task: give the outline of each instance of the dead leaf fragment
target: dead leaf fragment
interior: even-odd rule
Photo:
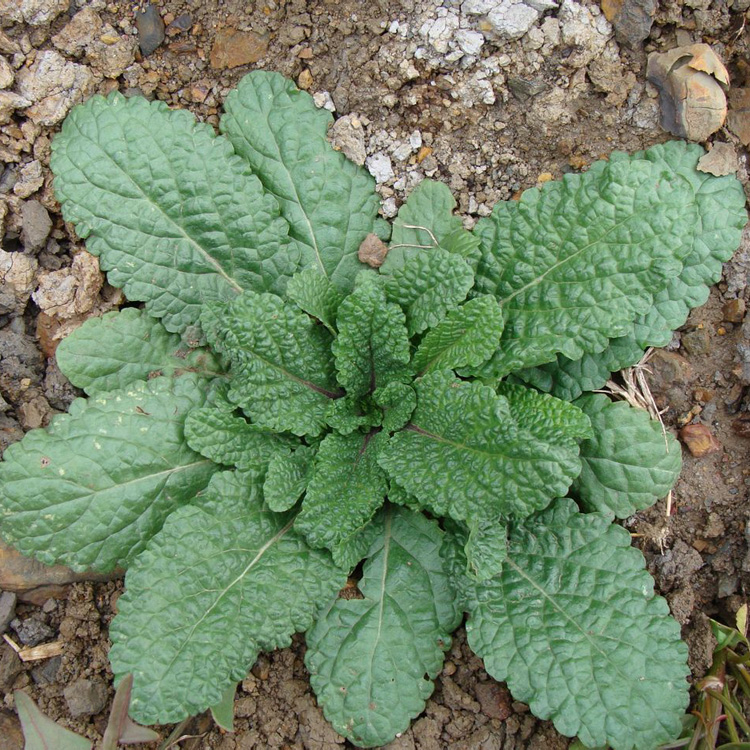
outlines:
[[[388,250],[387,246],[383,242],[377,235],[371,233],[367,235],[361,244],[358,251],[358,257],[360,261],[374,268],[379,268],[385,260]]]
[[[697,44],[676,48],[664,53],[653,53],[648,56],[647,78],[659,91],[662,127],[675,135],[695,141],[704,141],[724,124],[727,113],[727,102],[725,92],[729,85],[729,75],[724,65],[708,44]]]
[[[688,424],[679,431],[679,437],[685,444],[689,451],[694,457],[699,458],[721,451],[722,447],[720,443],[707,426],[700,424]]]
[[[732,143],[714,143],[710,151],[698,160],[697,170],[717,176],[722,176],[736,173],[739,167],[738,158]]]

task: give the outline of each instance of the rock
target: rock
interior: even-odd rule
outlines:
[[[729,85],[729,75],[722,62],[707,44],[696,44],[673,49],[666,53],[651,53],[648,58],[647,79],[658,88],[661,113],[661,126],[673,134],[694,141],[704,141],[724,124],[727,113],[727,103],[724,91]]]
[[[12,85],[15,79],[15,74],[12,67],[5,57],[0,56],[0,89],[9,89]]]
[[[58,672],[62,663],[62,656],[56,656],[46,660],[39,666],[34,668],[31,672],[32,678],[37,685],[46,685],[54,683],[57,677]]]
[[[602,0],[601,6],[606,18],[613,26],[617,41],[633,49],[639,48],[643,41],[649,36],[657,8],[657,0]]]
[[[7,124],[10,120],[14,112],[18,109],[24,109],[28,107],[32,104],[31,100],[19,94],[10,91],[0,90],[0,125]]]
[[[103,279],[97,259],[84,250],[76,254],[70,267],[41,274],[38,288],[32,293],[32,298],[43,312],[60,320],[64,320],[90,311],[96,303],[98,294],[102,287]]]
[[[0,17],[6,18],[15,23],[26,23],[33,26],[48,24],[59,15],[67,10],[69,4],[69,0],[0,0]]]
[[[441,54],[445,54],[449,51],[450,43],[454,35],[459,30],[459,15],[454,11],[450,11],[444,8],[438,8],[437,17],[425,22],[421,27],[419,31],[421,35],[427,38],[429,42],[436,51]]]
[[[744,298],[738,298],[727,301],[722,307],[722,318],[724,321],[736,324],[742,323],[744,319],[746,310],[746,304]]]
[[[361,121],[355,114],[350,114],[337,119],[329,130],[331,143],[334,149],[339,150],[349,159],[360,166],[364,165],[367,155],[366,151],[364,129]]]
[[[17,675],[23,671],[23,663],[13,649],[8,645],[3,643],[0,647],[0,693],[8,693],[12,688],[14,682]]]
[[[11,622],[15,617],[17,597],[15,593],[4,591],[0,596],[0,635],[6,632]]]
[[[481,49],[484,43],[484,36],[480,32],[467,29],[459,29],[454,36],[455,40],[462,52],[468,55],[477,56],[481,53]]]
[[[41,162],[38,160],[33,160],[21,168],[19,172],[18,179],[13,188],[14,194],[23,199],[28,197],[41,188],[44,182],[44,177]]]
[[[494,681],[476,683],[475,692],[476,697],[481,707],[482,713],[492,719],[496,719],[500,721],[505,721],[512,713],[511,703],[512,699],[507,689]]]
[[[572,0],[563,0],[558,14],[562,43],[575,49],[566,60],[566,65],[575,68],[583,68],[602,54],[613,33],[612,27],[603,14],[595,14],[591,9]]]
[[[11,621],[10,626],[15,633],[19,641],[24,645],[32,647],[53,639],[55,635],[55,631],[45,623],[33,616],[21,620],[17,618]]]
[[[23,202],[21,211],[22,215],[22,231],[21,236],[25,251],[32,253],[41,249],[44,245],[52,227],[52,222],[46,209],[39,201],[33,200]]]
[[[486,21],[480,24],[480,29],[488,39],[495,41],[501,41],[518,39],[524,36],[541,17],[540,11],[532,7],[521,0],[502,0],[487,14]]]
[[[64,689],[63,694],[72,717],[89,716],[97,714],[103,710],[107,702],[107,686],[100,680],[78,679]]]
[[[739,160],[733,145],[729,143],[715,142],[712,146],[709,152],[699,159],[697,166],[697,170],[718,176],[722,176],[732,174],[736,174],[739,168]]]
[[[9,37],[0,29],[0,54],[4,54],[11,55],[20,52],[20,48],[14,40]]]
[[[358,259],[362,262],[374,268],[379,268],[385,260],[388,250],[384,242],[376,235],[372,233],[367,235],[360,245],[358,252]]]
[[[227,69],[258,62],[266,53],[268,49],[268,39],[252,31],[239,31],[231,28],[221,30],[216,34],[210,55],[210,66],[216,69]]]
[[[112,26],[104,23],[98,13],[88,6],[78,12],[62,31],[52,38],[53,45],[68,55],[79,55],[84,52],[89,63],[96,68],[107,78],[117,78],[130,65],[134,62],[136,43],[134,39],[120,36]]]
[[[635,75],[630,71],[625,70],[621,60],[619,49],[614,40],[610,40],[600,55],[589,63],[587,70],[588,77],[596,89],[607,94],[607,103],[616,107],[625,103],[637,81]]]
[[[377,184],[383,184],[394,178],[394,174],[390,157],[387,154],[380,152],[367,157],[365,163],[368,170],[375,179]]]
[[[30,393],[16,409],[20,425],[26,431],[47,426],[53,414],[53,411],[46,399],[42,394],[36,393]]]
[[[162,43],[165,37],[165,28],[164,23],[159,13],[157,6],[153,5],[148,5],[144,11],[136,14],[136,24],[138,35],[138,41],[141,53],[145,57],[153,53]]]
[[[698,423],[686,425],[679,432],[679,436],[694,457],[699,458],[718,452],[722,450],[721,444],[706,425]]]
[[[34,257],[21,253],[10,253],[0,250],[0,300],[0,314],[22,315],[35,284],[35,276],[38,265],[37,261]]]
[[[313,84],[313,77],[311,72],[308,68],[304,68],[298,77],[297,82],[297,86],[301,89],[306,91],[310,89]]]
[[[750,146],[750,88],[740,88],[736,89],[731,89],[729,95],[729,109],[727,123],[729,128],[741,141],[746,146]]]
[[[708,331],[704,326],[700,326],[691,330],[684,332],[681,337],[681,345],[690,355],[706,355],[710,350],[710,339]]]
[[[336,112],[336,107],[331,95],[327,90],[313,93],[313,101],[315,106],[320,109],[324,109],[332,113]]]
[[[3,743],[4,750],[23,750],[25,743],[20,721],[15,714],[2,710],[0,713],[0,735],[3,739]]]
[[[733,422],[731,427],[734,434],[740,437],[746,438],[750,438],[750,413],[743,413]]]
[[[49,126],[60,122],[67,114],[71,107],[89,97],[94,91],[95,77],[87,67],[67,61],[57,51],[45,50],[38,54],[32,67],[22,69],[17,76],[17,88],[20,95],[34,103],[27,110],[27,115],[38,125]]]

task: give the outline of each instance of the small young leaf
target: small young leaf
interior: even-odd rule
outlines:
[[[242,417],[214,406],[205,406],[191,411],[185,422],[185,438],[192,449],[216,463],[235,467],[241,470],[262,474],[272,459],[278,456],[288,456],[299,441],[291,436],[281,435],[254,424],[249,423]]]
[[[489,359],[498,346],[503,328],[503,319],[502,310],[494,297],[487,295],[480,295],[468,301],[458,308],[449,312],[443,320],[425,335],[418,347],[413,359],[413,368],[421,375],[433,369],[457,369],[465,367],[477,367]]]
[[[145,380],[160,375],[170,376],[187,372],[194,372],[208,379],[222,374],[222,368],[208,349],[189,349],[184,346],[179,336],[168,332],[160,321],[135,308],[125,308],[116,312],[110,312],[98,318],[90,318],[63,340],[57,348],[55,355],[59,368],[74,385],[85,390],[88,395],[123,388],[138,380]]]
[[[408,426],[393,436],[380,453],[379,461],[390,477],[436,514],[447,515],[456,520],[495,520],[500,516],[516,515],[524,516],[546,506],[557,493],[564,493],[580,470],[577,439],[589,435],[588,420],[578,409],[567,403],[523,389],[509,390],[501,396],[488,387],[456,379],[449,371],[430,372],[417,382],[417,407]]]
[[[408,422],[416,407],[416,394],[412,386],[404,383],[392,382],[386,386],[375,391],[372,398],[378,406],[382,408],[384,413],[382,427],[384,431],[390,433],[402,429]]]
[[[380,201],[373,178],[364,170],[330,147],[325,134],[333,117],[326,110],[315,107],[311,96],[277,73],[255,70],[245,77],[227,99],[220,127],[239,155],[245,158],[268,192],[276,197],[302,255],[301,268],[316,267],[339,289],[347,291],[353,287],[354,279],[364,266],[357,258],[359,246],[367,235],[379,229],[377,217]]]
[[[336,334],[335,322],[338,308],[344,298],[342,293],[319,268],[312,266],[294,275],[288,284],[286,292],[287,298],[293,301],[306,313],[322,322],[332,334]]]
[[[260,650],[289,646],[291,634],[309,628],[315,609],[336,594],[347,578],[345,573],[333,565],[328,554],[310,549],[292,527],[291,517],[263,510],[259,489],[237,472],[217,473],[197,505],[179,507],[127,572],[125,592],[118,601],[118,613],[109,629],[112,640],[110,660],[116,676],[130,672],[135,676],[131,709],[135,718],[146,723],[169,723],[216,704],[230,685],[244,678]]]
[[[630,535],[600,514],[579,514],[571,500],[559,500],[546,511],[521,522],[510,533],[508,558],[499,574],[488,581],[471,583],[469,593],[467,636],[471,648],[483,659],[486,670],[497,680],[506,681],[515,698],[528,703],[536,717],[552,720],[559,731],[568,736],[577,736],[589,747],[608,743],[616,750],[653,748],[677,735],[688,700],[686,646],[680,639],[680,627],[670,616],[665,600],[653,594],[653,580],[643,568],[643,556],[630,546]]]
[[[507,558],[507,535],[508,531],[507,524],[502,520],[484,520],[468,519],[467,524],[469,533],[464,549],[466,556],[468,569],[478,580],[485,580],[492,577],[500,571],[503,563]]]
[[[234,701],[237,688],[237,683],[230,686],[225,692],[219,702],[210,707],[212,716],[216,724],[222,729],[227,732],[234,732]]]
[[[265,501],[269,509],[275,512],[284,512],[293,507],[305,491],[309,481],[310,468],[315,455],[314,449],[306,446],[300,446],[290,455],[275,455],[270,460],[263,487],[263,493]]]
[[[133,676],[129,673],[120,682],[115,693],[107,726],[103,735],[100,750],[117,750],[118,744],[132,744],[158,741],[159,735],[152,730],[138,725],[131,721],[128,715],[132,691]]]
[[[205,308],[201,320],[210,343],[230,359],[232,379],[228,397],[259,425],[278,431],[289,431],[297,435],[318,435],[324,427],[326,411],[332,399],[343,395],[335,381],[330,334],[306,315],[274,295],[246,293],[227,305],[216,305]]]
[[[356,288],[341,304],[338,311],[337,324],[339,333],[331,347],[334,355],[339,384],[346,390],[348,397],[356,399],[372,394],[375,389],[383,387],[392,382],[406,382],[410,379],[410,347],[404,314],[398,305],[386,301],[386,295],[380,279],[372,272],[361,276]]]
[[[681,468],[681,448],[671,434],[664,432],[659,424],[650,419],[645,411],[633,408],[625,402],[613,402],[603,394],[589,394],[578,399],[575,403],[592,421],[593,435],[581,443],[582,472],[574,481],[570,492],[580,501],[584,509],[625,518],[642,509],[649,507],[668,493],[678,478]]]
[[[86,739],[60,726],[47,716],[42,713],[29,696],[19,690],[13,692],[17,712],[20,719],[25,741],[24,750],[91,750],[93,743]]]
[[[693,226],[698,216],[692,189],[684,178],[647,159],[635,157],[612,162],[582,175],[566,175],[562,182],[548,183],[541,189],[526,190],[518,203],[498,203],[491,218],[479,222],[475,231],[482,241],[482,259],[477,270],[477,292],[496,295],[501,301],[506,320],[500,347],[489,363],[476,370],[482,377],[500,377],[515,370],[552,361],[558,352],[574,360],[589,352],[602,351],[610,338],[628,334],[636,316],[649,310],[654,296],[682,271],[682,261],[691,251]]]
[[[56,416],[47,430],[34,430],[7,449],[0,467],[0,507],[4,539],[26,554],[32,554],[45,563],[62,562],[80,571],[90,567],[104,572],[128,563],[144,549],[150,537],[160,529],[165,518],[206,486],[218,466],[189,449],[182,432],[186,414],[204,401],[206,382],[191,373],[177,379],[161,378],[133,384],[130,388],[72,402],[69,414]]]
[[[388,508],[377,520],[380,532],[369,551],[359,587],[365,599],[337,600],[322,609],[313,627],[307,634],[306,664],[311,674],[311,683],[326,716],[336,730],[361,747],[372,747],[386,744],[408,727],[410,720],[421,712],[434,687],[432,681],[442,667],[444,652],[450,645],[450,633],[461,618],[455,607],[455,596],[443,567],[440,552],[442,533],[436,523],[405,509]]]
[[[304,535],[312,547],[328,547],[331,551],[335,561],[343,567],[348,567],[353,563],[339,552],[339,546],[363,528],[383,503],[388,488],[385,474],[376,461],[386,437],[384,433],[364,435],[356,432],[346,436],[331,433],[324,438],[315,459],[302,509],[295,521],[295,529]]]
[[[72,111],[53,143],[51,165],[55,175],[55,191],[67,220],[73,222],[80,237],[87,239],[87,250],[100,258],[101,269],[108,272],[109,284],[123,288],[129,300],[144,300],[151,315],[162,319],[168,331],[181,332],[197,322],[203,301],[229,299],[244,289],[283,293],[288,278],[298,269],[299,251],[288,235],[288,224],[280,217],[278,204],[224,138],[216,137],[210,125],[197,123],[188,111],[170,111],[162,101],[149,102],[141,97],[126,98],[116,92],[106,99],[95,97]]]
[[[438,324],[449,310],[456,308],[466,297],[474,282],[474,273],[460,255],[451,253],[441,247],[422,249],[407,247],[391,248],[379,272],[386,277],[386,292],[389,299],[401,306],[406,314],[406,320],[410,336],[421,332]]]
[[[326,424],[343,435],[348,435],[361,428],[379,426],[382,420],[382,414],[372,407],[372,400],[369,396],[365,398],[351,398],[346,396],[341,398],[331,401],[326,413]]]

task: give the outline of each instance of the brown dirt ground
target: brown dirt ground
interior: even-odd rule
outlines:
[[[598,55],[581,64],[581,47],[564,41],[546,50],[528,39],[483,46],[479,61],[465,66],[429,49],[416,30],[439,2],[412,2],[303,0],[251,3],[238,0],[165,0],[158,5],[163,17],[191,14],[192,29],[172,34],[159,49],[115,79],[101,79],[96,90],[140,90],[216,124],[224,96],[253,65],[218,71],[209,66],[211,45],[221,29],[254,30],[269,46],[257,65],[310,83],[311,92],[330,92],[339,116],[355,113],[363,124],[367,153],[388,152],[395,174],[379,191],[398,205],[418,177],[429,175],[450,185],[469,226],[495,202],[536,184],[545,172],[557,177],[618,149],[633,151],[668,138],[658,126],[655,92],[645,85],[645,53],[688,41],[707,41],[723,57],[737,86],[744,83],[749,36],[744,27],[744,2],[661,2],[652,33],[641,50],[614,47],[615,56]],[[664,501],[627,522],[687,639],[694,678],[703,674],[709,665],[713,645],[708,617],[730,622],[750,589],[748,440],[732,429],[748,408],[749,375],[741,367],[750,335],[750,323],[727,323],[721,306],[735,297],[747,298],[747,242],[742,249],[704,307],[694,311],[671,348],[683,359],[654,358],[651,381],[668,429],[675,430],[690,419],[707,425],[720,442],[720,451],[698,459],[684,452],[684,468],[667,518]],[[18,617],[44,620],[64,643],[62,658],[20,665],[7,645],[0,646],[0,683],[6,686],[0,729],[9,749],[21,746],[12,707],[12,689],[25,688],[50,716],[98,741],[106,720],[106,709],[93,717],[71,720],[63,694],[64,687],[80,677],[111,680],[107,662],[107,630],[122,583],[74,583],[63,598],[18,606]],[[569,745],[548,723],[537,721],[486,674],[459,631],[426,711],[403,736],[387,746],[393,750],[482,749],[555,750]],[[186,727],[182,748],[300,748],[324,750],[348,746],[325,723],[308,686],[303,662],[304,640],[298,637],[291,648],[262,657],[237,691],[235,734],[225,734],[202,716]],[[0,198],[11,207],[2,248],[20,250],[20,202],[7,188],[8,180],[35,157],[41,162],[46,183],[35,195],[52,214],[54,247],[47,246],[39,256],[41,272],[67,267],[80,243],[62,221],[49,184],[49,139],[57,127],[33,127],[20,112],[0,129]],[[67,404],[75,392],[56,375],[53,362],[35,349],[12,353],[5,349],[0,391],[11,407],[0,415],[2,446],[18,438],[34,419],[28,395],[30,386],[42,421]],[[7,36],[21,44],[27,66],[71,18],[64,12],[51,25],[32,27],[0,21]],[[103,0],[90,4],[121,33],[133,35],[133,2]],[[23,316],[0,315],[0,333],[9,330],[38,346],[37,307],[30,301]],[[432,153],[418,160],[416,147],[401,161],[392,151],[416,130]],[[474,75],[488,59],[493,103],[484,103]],[[741,178],[747,182],[746,154],[739,145]],[[739,144],[726,129],[717,138]],[[397,19],[403,32],[390,30]]]

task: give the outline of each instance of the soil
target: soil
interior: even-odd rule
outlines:
[[[616,42],[596,2],[564,0],[561,9],[550,8],[521,39],[500,41],[458,33],[451,20],[476,33],[480,22],[457,1],[269,0],[261,4],[237,0],[163,0],[157,10],[166,25],[166,39],[146,56],[137,51],[136,4],[121,0],[0,0],[0,82],[15,93],[47,51],[55,50],[63,65],[75,62],[62,95],[68,103],[115,89],[160,99],[216,126],[224,97],[247,71],[256,67],[280,71],[314,93],[319,104],[336,110],[338,145],[377,174],[385,216],[392,216],[412,187],[425,176],[447,182],[468,228],[494,204],[538,183],[583,168],[615,149],[633,151],[670,138],[659,126],[658,92],[646,81],[646,54],[696,42],[708,42],[729,68],[733,88],[745,85],[750,38],[744,23],[748,0],[663,0],[648,38],[632,47]],[[689,422],[704,425],[716,439],[716,451],[698,458],[683,449],[684,469],[671,499],[671,515],[664,501],[626,521],[689,645],[693,678],[706,673],[714,644],[707,618],[731,622],[750,589],[749,421],[750,401],[750,319],[744,318],[750,250],[749,234],[705,306],[695,310],[668,349],[652,357],[650,381],[667,428],[676,431]],[[0,127],[0,237],[3,249],[24,262],[12,268],[14,295],[0,287],[0,450],[66,407],[77,393],[54,365],[56,340],[87,317],[122,303],[119,294],[105,284],[71,228],[63,220],[51,189],[50,142],[61,123],[44,102],[19,106]],[[107,631],[122,584],[118,580],[57,586],[16,605],[16,617],[63,644],[62,656],[23,664],[7,644],[0,645],[0,731],[6,749],[22,747],[11,691],[23,687],[49,716],[96,741],[102,737],[112,691],[107,658]],[[425,713],[388,748],[427,750],[442,748],[557,750],[570,744],[487,675],[459,629]],[[303,662],[304,640],[298,636],[290,648],[261,657],[237,691],[235,733],[224,733],[203,715],[184,727],[178,747],[241,750],[256,748],[299,748],[325,750],[348,746],[325,722],[310,691]],[[94,699],[78,718],[71,717],[71,685],[108,698],[103,709]],[[738,175],[747,188],[747,154],[735,134],[722,128],[711,140],[732,143],[738,156]],[[95,14],[78,29],[70,19],[84,7]],[[87,30],[102,22],[98,37]],[[3,281],[12,272],[0,265]]]

